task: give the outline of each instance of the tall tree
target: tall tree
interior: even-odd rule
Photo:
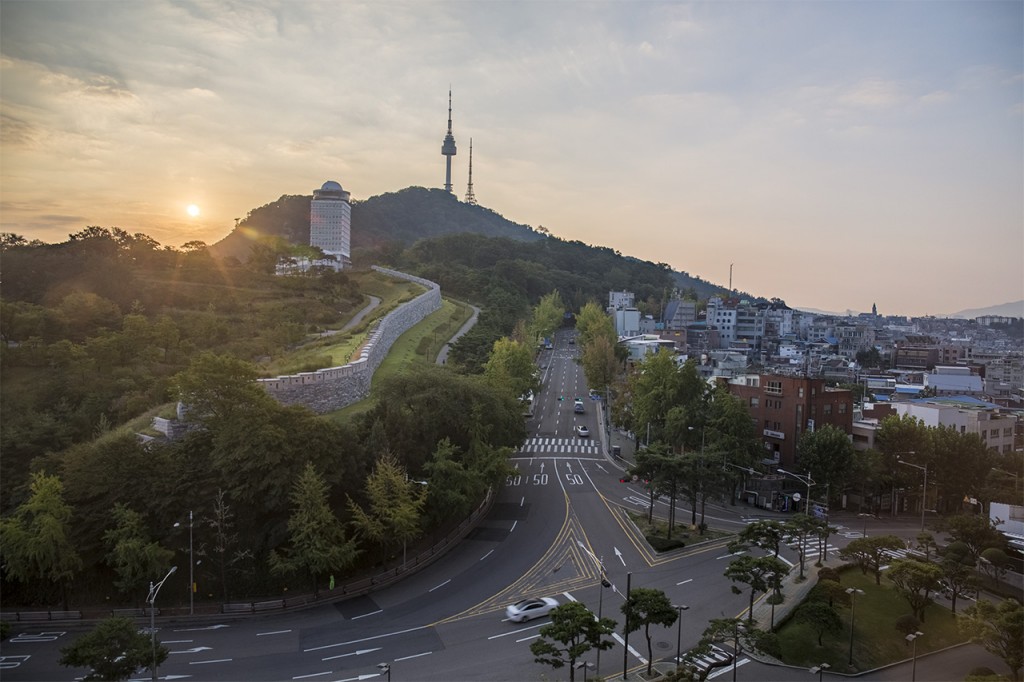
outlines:
[[[530,327],[532,334],[532,341],[542,338],[550,338],[563,322],[565,310],[565,305],[557,289],[541,297],[538,303],[533,307]]]
[[[806,623],[818,634],[818,645],[822,646],[822,641],[824,633],[838,633],[842,627],[842,622],[837,612],[824,601],[816,600],[810,600],[801,605],[795,615],[796,620]]]
[[[1015,599],[1008,598],[997,604],[984,600],[980,600],[963,611],[957,621],[962,633],[970,637],[972,641],[980,644],[989,652],[1002,659],[1009,666],[1012,682],[1019,682],[1021,669],[1024,665],[1024,606]]]
[[[228,573],[229,568],[241,561],[252,558],[252,550],[247,548],[243,550],[237,549],[239,542],[239,536],[236,530],[235,514],[232,508],[228,503],[225,491],[219,488],[214,499],[212,514],[206,520],[206,524],[212,530],[213,536],[212,550],[215,556],[221,587],[221,599],[225,602],[230,600]]]
[[[133,597],[136,603],[140,603],[146,583],[167,570],[174,556],[174,552],[161,546],[158,542],[150,540],[142,515],[123,504],[116,504],[111,515],[114,526],[104,534],[104,541],[108,549],[107,562],[114,570],[118,576],[116,584],[124,596]]]
[[[852,562],[859,566],[865,575],[870,569],[876,580],[876,585],[880,585],[881,577],[881,567],[888,557],[887,552],[905,548],[903,542],[898,536],[889,535],[853,539],[845,548],[840,550],[839,555],[842,560]]]
[[[825,425],[813,431],[804,432],[799,441],[797,451],[797,460],[802,468],[809,471],[814,482],[819,485],[828,485],[834,494],[840,492],[847,482],[852,469],[854,453],[853,445],[844,431],[831,425]]]
[[[550,612],[551,623],[543,626],[539,631],[540,638],[531,643],[530,648],[537,662],[549,665],[556,669],[569,665],[570,682],[574,681],[576,661],[591,649],[607,650],[614,645],[614,641],[602,638],[613,633],[616,621],[606,617],[599,619],[581,603],[573,601],[559,606]]]
[[[634,632],[642,627],[647,642],[648,656],[648,662],[647,675],[651,675],[653,660],[653,654],[650,627],[654,625],[659,625],[667,628],[672,626],[678,618],[678,613],[665,593],[660,590],[649,588],[633,588],[620,609],[626,617],[628,632]]]
[[[175,386],[179,399],[185,404],[189,417],[206,423],[226,420],[238,413],[248,411],[255,407],[272,403],[273,399],[254,381],[259,376],[253,365],[235,357],[205,352],[193,359],[188,369],[175,377]]]
[[[281,553],[272,550],[269,559],[272,572],[280,574],[304,572],[310,580],[314,595],[318,597],[319,577],[331,571],[343,571],[352,564],[358,553],[353,542],[345,537],[343,527],[329,506],[327,484],[311,463],[308,463],[295,483],[291,496],[293,510],[288,522],[288,528],[291,545],[290,549]]]
[[[933,591],[939,589],[943,571],[937,565],[911,559],[894,559],[891,563],[887,576],[894,584],[898,593],[905,598],[910,606],[915,617],[924,622],[924,610],[933,602],[930,596]]]
[[[536,369],[531,349],[524,343],[504,337],[495,341],[488,360],[484,366],[484,377],[488,384],[499,390],[508,391],[512,397],[517,399],[539,388],[539,383],[535,373]]]
[[[753,522],[745,526],[729,546],[730,551],[734,552],[742,550],[752,546],[756,546],[766,551],[771,552],[774,557],[778,557],[780,547],[786,534],[786,528],[782,522],[772,519],[761,519]]]
[[[646,443],[663,440],[667,413],[680,401],[681,378],[673,356],[666,349],[661,349],[658,353],[648,356],[638,364],[630,379],[630,389],[632,396],[632,410],[635,430],[639,439],[643,438]]]
[[[775,557],[770,556],[760,557],[753,557],[748,555],[732,560],[723,574],[733,582],[740,582],[748,585],[750,592],[748,611],[748,623],[753,625],[753,610],[755,597],[759,593],[767,592],[772,586],[778,582],[778,578],[787,574],[789,570],[788,566]],[[734,585],[733,590],[740,592]]]
[[[407,473],[392,454],[385,453],[378,458],[375,468],[366,481],[365,490],[368,506],[367,511],[349,497],[349,507],[353,517],[352,523],[360,535],[374,543],[385,552],[398,546],[405,548],[407,542],[414,539],[421,533],[420,518],[426,497],[424,487],[420,482],[409,479]]]
[[[621,364],[616,355],[614,342],[610,341],[606,336],[598,336],[591,342],[582,347],[580,360],[588,385],[599,391],[603,391],[611,386],[619,372]]]
[[[613,343],[617,341],[614,324],[608,314],[594,301],[588,301],[580,310],[576,317],[576,328],[579,335],[579,343],[584,346],[589,346],[598,336],[603,336]]]
[[[31,477],[29,498],[17,508],[12,516],[0,520],[0,553],[7,576],[13,580],[25,583],[40,581],[52,583],[60,589],[64,609],[68,610],[68,588],[75,573],[81,569],[82,562],[74,546],[71,533],[72,510],[63,500],[63,487],[59,478],[38,472]]]
[[[944,518],[941,524],[942,529],[949,533],[947,541],[964,543],[969,550],[972,558],[975,563],[979,560],[984,550],[991,547],[1006,548],[1006,538],[997,529],[997,523],[984,516],[967,514],[960,514]]]
[[[157,644],[154,650],[150,635],[142,633],[130,618],[115,616],[101,621],[88,633],[79,637],[69,645],[61,649],[60,666],[88,668],[92,671],[86,676],[85,680],[128,680],[140,667],[152,671],[154,664],[158,666],[167,659],[169,651],[163,644]]]

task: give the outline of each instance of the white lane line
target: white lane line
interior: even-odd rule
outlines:
[[[725,558],[729,558],[733,556],[737,556],[745,553],[746,550],[742,550],[733,553],[717,557],[716,556],[716,560],[724,559]]]
[[[795,564],[787,559],[783,556],[781,554],[776,557],[788,565],[792,568]]]
[[[575,597],[568,592],[564,592],[562,593],[569,601],[574,602],[578,601]]]
[[[493,549],[489,551],[478,560],[481,561],[482,561],[492,554],[494,551],[494,549]]]
[[[225,659],[217,659],[202,661],[193,661],[188,664],[195,665],[213,663],[230,662],[234,659],[229,658]]]
[[[488,637],[488,640],[492,640],[500,638],[511,635],[522,633],[533,629],[538,628],[550,623],[552,621],[548,621],[524,628]]]
[[[528,637],[521,638],[516,640],[517,643],[519,643],[540,637],[539,632],[538,634],[532,635]]]
[[[640,661],[644,664],[647,664],[648,660],[644,658],[631,646],[626,647],[630,653]],[[622,636],[617,633],[612,633],[612,637],[618,641],[621,645],[625,646],[625,641]]]
[[[430,655],[434,652],[428,651],[413,655],[397,658],[394,659],[395,662],[407,660],[424,656]]]
[[[512,526],[509,531],[511,533],[515,528],[518,522],[516,519],[512,525]]]
[[[372,636],[355,640],[326,645],[305,649],[302,651],[307,653],[313,651],[326,649],[354,644],[362,642],[394,636],[416,631],[430,627],[427,625],[423,625],[399,631]]]
[[[729,665],[709,675],[706,679],[711,679],[729,672],[733,669],[733,666]],[[749,660],[751,659],[745,658],[736,662],[736,666],[737,668],[751,661]]]
[[[187,639],[189,640],[162,640],[161,644],[170,644],[187,643],[191,643],[195,640]]]
[[[449,579],[429,590],[428,591],[428,592],[432,592],[446,585],[451,582],[451,579]]]
[[[520,507],[523,507],[525,502],[525,497],[524,495],[521,499]]]
[[[274,631],[262,633],[257,633],[256,637],[257,636],[266,636],[270,635],[283,634],[291,632],[290,628],[289,630]]]
[[[676,583],[677,586],[681,585],[686,584],[693,581],[692,577],[691,579],[689,579]]]
[[[325,675],[328,675],[332,673],[332,671],[326,671],[318,673],[296,676],[292,677],[291,679],[295,680],[308,678],[317,677]]]
[[[378,610],[350,618],[350,620],[354,620],[382,613],[382,609],[378,609]]]

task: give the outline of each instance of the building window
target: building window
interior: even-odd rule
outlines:
[[[765,390],[766,393],[776,395],[782,395],[782,383],[779,381],[768,381]]]
[[[839,410],[839,414],[846,414],[847,408],[847,404],[844,402],[838,404]]]
[[[823,415],[826,416],[830,416],[832,413],[832,406],[831,404],[827,404],[823,406]]]
[[[750,400],[750,405],[748,405],[752,408],[756,408],[759,407],[759,398],[757,397],[751,397]]]
[[[798,396],[799,398],[803,398],[804,396],[804,387],[799,387],[798,390]]]

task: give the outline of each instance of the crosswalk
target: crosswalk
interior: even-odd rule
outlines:
[[[521,454],[576,454],[595,455],[599,453],[598,443],[588,438],[538,438],[527,439],[518,451]]]
[[[821,555],[820,541],[815,537],[808,536],[804,539],[804,555],[805,561],[816,561]],[[797,536],[788,535],[783,538],[785,544],[799,555],[800,549],[800,538]],[[826,557],[830,553],[836,554],[840,548],[828,542],[825,548]]]
[[[886,549],[881,553],[891,560],[894,559],[903,559],[910,558],[921,559],[925,558],[925,554],[917,550],[909,549],[890,550]]]
[[[712,645],[711,650],[705,653],[688,652],[679,659],[675,659],[677,663],[688,666],[707,679],[717,675],[705,675],[710,669],[723,668],[732,662],[733,655],[718,646]],[[750,659],[742,658],[737,661],[737,666],[744,665]]]

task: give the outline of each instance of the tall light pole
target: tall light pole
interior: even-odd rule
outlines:
[[[898,458],[897,459],[897,463],[923,470],[924,474],[921,503],[921,531],[925,531],[925,516],[928,468],[927,463],[923,466],[911,463]]]
[[[597,617],[598,621],[602,619],[603,601],[603,595],[604,589],[611,586],[611,583],[607,580],[605,568],[603,562],[603,557],[599,558],[592,553],[584,544],[582,541],[577,540],[577,545],[591,557],[596,563],[600,571],[600,579],[599,606]],[[601,650],[599,647],[596,654],[595,671],[595,677],[600,677],[600,660]]]
[[[172,566],[164,578],[154,585],[154,583],[150,583],[149,593],[146,600],[150,608],[152,656],[152,665],[151,672],[153,681],[157,681],[157,661],[155,631],[155,599],[160,589],[164,583],[176,570],[177,566]]]
[[[676,657],[677,665],[681,664],[681,634],[682,612],[689,609],[689,605],[674,605],[674,608],[678,611],[677,643],[677,655]]]
[[[917,632],[906,635],[906,642],[913,642],[913,650],[912,677],[911,682],[916,682],[916,639],[924,634],[918,630]]]
[[[897,506],[896,481],[896,469],[894,466],[892,487],[891,510],[891,517],[895,519]],[[899,462],[902,455],[911,455],[916,454],[915,451],[905,451],[907,452],[895,453],[896,462]]]
[[[854,636],[855,610],[856,594],[865,594],[862,589],[852,587],[845,589],[846,593],[850,595],[851,599],[851,622],[850,629],[849,652],[849,665],[853,665],[853,648]]]
[[[190,599],[189,614],[194,616],[194,595],[195,591],[194,572],[194,568],[195,564],[193,550],[193,511],[189,510],[189,585],[188,587]],[[180,523],[175,523],[174,528],[180,527]]]
[[[1018,475],[1015,473],[996,468],[992,468],[991,471],[997,472],[1005,475],[1012,476],[1014,480],[1014,493],[1018,492],[1017,491],[1017,483],[1019,479]]]
[[[810,475],[810,473],[803,475],[790,472],[779,467],[777,471],[782,474],[790,476],[806,484],[807,486],[807,496],[805,504],[806,513],[807,511],[808,515],[810,511],[811,487],[815,484]]]

